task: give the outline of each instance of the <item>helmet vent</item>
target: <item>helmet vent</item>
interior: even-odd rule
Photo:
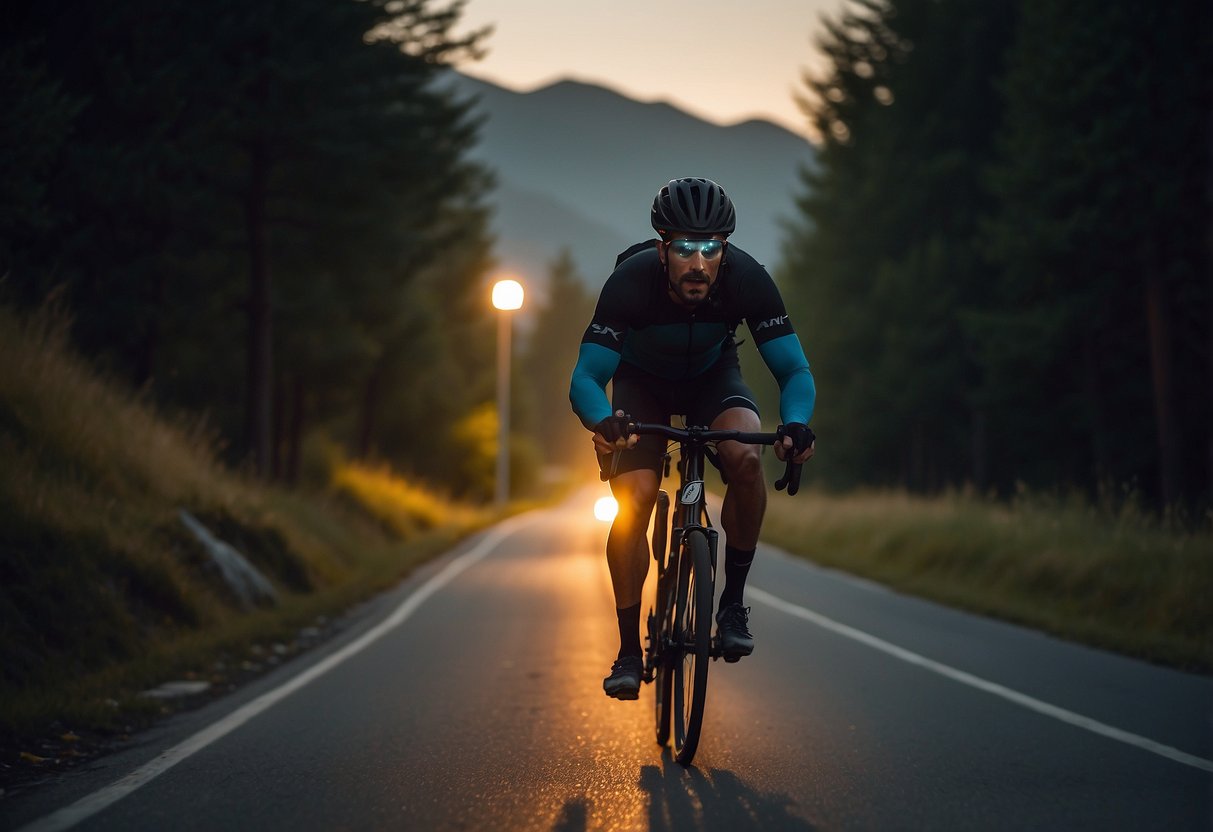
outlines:
[[[721,234],[727,236],[735,230],[735,208],[725,192],[717,183],[707,179],[689,177],[670,181],[658,194],[653,203],[651,215],[653,228],[663,233],[674,231],[699,234]]]

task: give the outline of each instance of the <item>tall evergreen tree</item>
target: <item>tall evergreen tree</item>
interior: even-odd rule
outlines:
[[[858,0],[838,19],[829,23],[820,45],[831,61],[825,78],[810,79],[805,109],[821,139],[815,168],[805,172],[800,224],[792,231],[778,275],[811,358],[823,401],[814,422],[830,441],[822,472],[835,483],[880,482],[930,489],[982,476],[979,415],[964,394],[974,364],[962,336],[960,309],[984,293],[987,277],[974,242],[976,219],[988,205],[980,177],[1000,114],[995,88],[1014,7],[1010,1],[976,5],[958,0]]]
[[[248,261],[246,410],[248,443],[258,470],[269,471],[272,445],[273,307],[275,295],[290,297],[296,284],[338,281],[333,289],[357,326],[366,351],[361,367],[345,365],[346,376],[365,378],[364,410],[374,406],[375,362],[397,313],[392,304],[404,282],[434,254],[428,239],[443,205],[472,185],[473,169],[460,161],[474,136],[464,109],[433,88],[434,75],[443,64],[474,47],[478,34],[460,39],[449,35],[458,8],[432,11],[428,2],[314,3],[307,7],[264,0],[230,3],[221,22],[232,31],[230,45],[236,49],[221,95],[214,102],[212,145],[227,150],[216,175],[241,195]],[[284,267],[285,287],[275,294],[270,271],[274,262]]]
[[[523,361],[524,375],[529,385],[534,414],[530,432],[548,465],[567,467],[589,458],[592,451],[586,431],[571,412],[569,398],[570,379],[580,340],[593,314],[595,301],[584,286],[570,251],[566,249],[550,264],[546,296],[537,310],[534,328],[529,335]]]
[[[485,279],[491,263],[486,211],[477,205],[450,206],[441,221],[439,240],[445,240],[441,255],[419,271],[403,292],[399,324],[385,344],[380,365],[378,414],[370,443],[373,451],[399,467],[463,494],[469,490],[469,474],[460,464],[466,450],[454,433],[458,420],[477,406],[494,401],[494,320]]]
[[[993,407],[1005,471],[1021,470],[1039,481],[1134,484],[1168,503],[1209,490],[1210,454],[1183,451],[1213,448],[1213,392],[1210,388],[1210,173],[1213,70],[1208,42],[1211,12],[1207,2],[1180,2],[1149,6],[1128,2],[1060,4],[1026,0],[1006,81],[1006,130],[992,178],[1000,203],[987,232],[999,279],[997,306],[976,318],[975,334],[982,347],[983,394]],[[1033,395],[1014,394],[1029,379]]]
[[[197,220],[210,214],[196,179],[190,176],[189,152],[183,138],[190,106],[189,40],[181,41],[180,30],[171,24],[175,4],[135,0],[112,7],[68,0],[57,4],[11,3],[0,40],[24,45],[31,60],[45,68],[47,78],[78,104],[71,125],[71,135],[42,181],[51,222],[24,245],[11,276],[18,295],[35,303],[55,288],[64,292],[75,315],[75,336],[86,352],[104,356],[137,385],[150,380],[162,340],[160,322],[164,292],[173,278],[165,264],[180,264],[194,252]]]
[[[817,169],[806,172],[801,223],[793,229],[782,274],[823,394],[817,424],[832,441],[821,468],[837,482],[897,482],[925,488],[966,480],[1007,490],[1020,481],[1039,486],[1136,486],[1167,504],[1207,496],[1213,466],[1210,251],[1210,94],[1209,7],[1196,1],[1148,8],[1128,2],[1059,4],[1038,0],[979,5],[941,0],[858,0],[829,29],[822,45],[833,65],[827,77],[811,82],[810,116],[823,138]]]
[[[31,43],[25,64],[46,67],[47,83],[80,108],[71,123],[73,135],[54,165],[45,164],[46,215],[54,220],[24,245],[12,282],[25,299],[36,300],[57,284],[67,287],[80,344],[175,404],[209,410],[228,436],[240,437],[259,470],[294,468],[305,414],[367,427],[347,431],[352,443],[369,449],[375,429],[378,381],[402,332],[415,317],[410,286],[427,270],[483,268],[487,236],[478,199],[489,184],[484,172],[464,159],[477,130],[466,103],[455,102],[434,83],[444,65],[475,55],[484,31],[455,35],[462,3],[320,0],[193,3],[182,0],[137,0],[112,8],[69,0],[56,4],[23,4],[0,39],[0,49]]]
[[[59,82],[48,75],[46,68],[31,58],[29,44],[17,42],[0,43],[0,103],[6,116],[0,124],[0,277],[21,268],[19,259],[32,240],[55,222],[47,192],[51,173],[69,137],[72,124],[82,103],[64,93]]]

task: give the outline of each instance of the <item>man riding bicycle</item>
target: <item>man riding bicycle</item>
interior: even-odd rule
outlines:
[[[620,507],[607,541],[607,557],[615,595],[621,647],[603,688],[609,697],[636,700],[644,665],[639,626],[641,594],[650,562],[646,530],[659,489],[666,441],[656,436],[627,436],[628,421],[669,423],[673,414],[684,415],[688,424],[752,432],[762,430],[757,406],[740,373],[734,331],[744,319],[764,360],[779,385],[784,437],[775,447],[778,458],[803,463],[815,453],[809,423],[815,402],[815,385],[807,361],[773,280],[762,265],[726,240],[736,227],[735,208],[723,189],[710,179],[686,178],[669,181],[654,198],[650,222],[660,238],[625,251],[602,290],[593,318],[583,337],[569,392],[573,410],[593,436],[601,467],[612,474],[611,489]],[[717,453],[728,484],[720,519],[726,537],[725,582],[716,617],[721,650],[726,661],[736,661],[754,650],[743,593],[765,511],[766,495],[758,447],[729,441],[719,443]],[[607,382],[613,382],[613,404],[606,397]]]

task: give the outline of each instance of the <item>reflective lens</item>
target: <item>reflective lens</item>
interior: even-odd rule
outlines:
[[[669,248],[678,258],[688,259],[697,251],[707,260],[714,260],[722,254],[724,247],[724,241],[712,239],[701,240],[676,239],[669,244]]]

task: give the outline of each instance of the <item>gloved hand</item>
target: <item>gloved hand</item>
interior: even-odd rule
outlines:
[[[814,432],[807,425],[802,423],[792,422],[783,426],[784,435],[792,438],[795,451],[798,453],[812,445],[816,438]]]
[[[594,432],[601,435],[607,442],[614,444],[627,439],[629,435],[627,429],[628,424],[632,419],[620,411],[616,411],[616,415],[610,416],[605,418],[595,425]]]
[[[779,430],[783,435],[783,439],[776,444],[777,455],[780,460],[784,460],[791,456],[796,463],[803,463],[813,456],[814,449],[815,435],[811,428],[802,423],[793,422],[780,426]]]

